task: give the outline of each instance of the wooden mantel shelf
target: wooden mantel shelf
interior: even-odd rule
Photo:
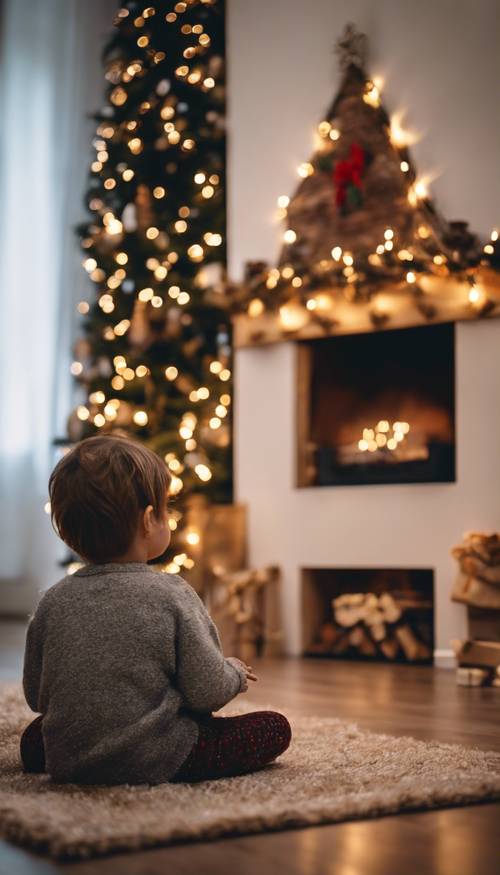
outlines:
[[[455,321],[465,321],[500,316],[500,274],[488,268],[481,268],[475,271],[474,293],[471,301],[471,287],[469,283],[448,278],[422,277],[419,282],[423,294],[416,296],[407,286],[404,291],[397,287],[378,293],[369,301],[351,302],[327,289],[316,290],[312,296],[318,302],[315,310],[309,310],[300,303],[288,302],[277,312],[264,312],[255,318],[244,312],[233,317],[234,335],[234,347],[241,348],[266,345],[291,340],[305,340],[336,335],[362,333]]]

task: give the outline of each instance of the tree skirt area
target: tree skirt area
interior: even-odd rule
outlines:
[[[253,833],[385,815],[412,810],[461,805],[500,798],[500,754],[440,743],[432,743],[366,732],[345,721],[315,717],[291,719],[293,734],[291,746],[278,762],[252,775],[188,785],[166,784],[155,786],[83,787],[53,784],[46,776],[23,774],[20,765],[18,747],[19,733],[33,716],[25,704],[19,686],[0,687],[0,833],[5,839],[43,851],[59,859],[91,857],[115,851],[132,850],[183,841],[189,842],[234,834]]]

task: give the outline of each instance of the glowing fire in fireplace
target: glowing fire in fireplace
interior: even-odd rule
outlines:
[[[410,426],[408,422],[400,421],[393,422],[391,426],[388,420],[380,420],[374,428],[365,427],[362,433],[362,437],[358,442],[358,447],[361,452],[369,452],[374,453],[381,450],[387,450],[393,452],[404,441],[410,430]]]

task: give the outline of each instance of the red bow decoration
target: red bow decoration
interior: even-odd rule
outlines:
[[[336,162],[333,172],[333,180],[336,191],[336,204],[339,209],[345,206],[349,189],[351,189],[350,195],[355,194],[355,200],[359,203],[361,199],[362,175],[365,168],[365,152],[359,144],[353,143],[350,148],[350,154],[349,158],[340,160]]]

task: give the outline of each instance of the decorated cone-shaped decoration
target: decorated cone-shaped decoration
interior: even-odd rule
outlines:
[[[338,46],[343,78],[339,91],[318,127],[317,147],[309,160],[300,166],[299,172],[303,177],[287,208],[288,239],[283,246],[278,263],[280,271],[290,265],[305,284],[314,287],[330,282],[334,286],[348,289],[350,299],[372,293],[388,282],[411,283],[416,272],[426,269],[435,272],[445,264],[462,267],[479,256],[479,244],[475,235],[469,235],[464,249],[451,250],[445,241],[449,227],[429,200],[424,182],[418,179],[409,154],[411,135],[403,131],[398,118],[390,119],[382,104],[378,86],[366,74],[366,39],[349,24]],[[441,257],[436,264],[433,257],[439,253]]]
[[[313,153],[297,168],[301,180],[291,197],[279,196],[278,203],[284,225],[282,250],[274,268],[256,261],[248,266],[242,286],[232,290],[236,308],[255,322],[250,342],[278,339],[265,316],[279,317],[281,333],[306,335],[312,322],[328,333],[342,332],[347,304],[366,303],[368,314],[357,330],[385,327],[390,313],[373,305],[380,291],[400,301],[407,314],[398,324],[415,324],[424,319],[470,318],[500,309],[500,280],[493,270],[498,238],[496,230],[484,248],[465,222],[447,222],[430,199],[425,177],[419,177],[408,149],[416,137],[403,129],[401,114],[390,117],[381,102],[380,83],[371,80],[366,70],[366,37],[349,24],[337,46],[342,74],[340,89],[318,125]],[[349,331],[353,330],[353,312],[349,313]],[[235,342],[241,343],[239,330]]]

